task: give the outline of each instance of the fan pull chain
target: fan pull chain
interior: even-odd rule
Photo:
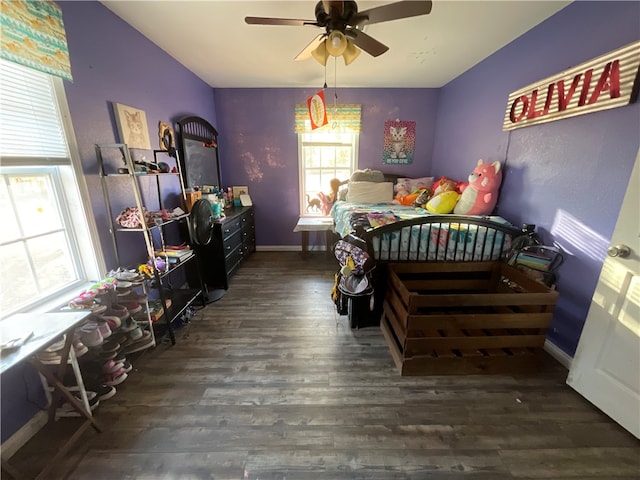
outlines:
[[[327,89],[327,68],[326,63],[325,61],[324,68],[324,84],[323,89]]]
[[[337,117],[337,101],[338,97],[337,92],[337,57],[334,57],[334,111],[333,116],[332,129],[336,129],[338,126],[336,119]]]

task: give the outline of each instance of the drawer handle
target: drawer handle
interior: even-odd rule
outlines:
[[[226,234],[230,232],[230,229],[225,229],[224,232]]]

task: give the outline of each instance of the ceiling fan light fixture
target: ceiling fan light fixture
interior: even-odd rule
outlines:
[[[323,66],[326,66],[329,54],[328,54],[326,46],[326,41],[322,41],[318,47],[311,52],[311,54],[315,60]]]
[[[342,56],[347,47],[347,38],[341,31],[335,30],[330,33],[325,42],[326,46],[326,51],[331,55],[337,57]]]
[[[355,46],[353,42],[349,39],[347,39],[347,46],[342,56],[346,65],[350,64],[361,54],[361,50]]]

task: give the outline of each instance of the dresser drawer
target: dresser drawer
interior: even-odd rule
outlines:
[[[238,248],[242,244],[242,239],[241,232],[238,230],[232,233],[228,237],[223,240],[224,255],[226,259],[229,255],[229,254]]]
[[[240,230],[241,218],[234,218],[222,224],[222,234],[223,240],[226,244],[226,239],[232,235],[236,232]]]

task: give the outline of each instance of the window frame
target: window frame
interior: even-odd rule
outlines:
[[[52,175],[51,190],[56,197],[69,248],[77,279],[52,293],[37,297],[32,301],[9,311],[0,311],[0,320],[16,313],[37,313],[49,311],[65,304],[75,295],[106,274],[106,268],[97,227],[91,205],[89,192],[83,170],[76,138],[74,132],[63,80],[52,75],[42,74],[48,77],[56,106],[60,123],[68,151],[67,158],[40,156],[21,157],[17,156],[1,156],[0,175],[22,173],[28,174],[45,172]],[[4,276],[13,274],[0,267],[0,274]],[[22,236],[19,242],[26,237]]]
[[[309,170],[319,170],[320,174],[324,171],[334,171],[333,178],[338,178],[334,175],[336,170],[342,170],[345,168],[337,168],[335,164],[335,159],[332,167],[317,167],[307,168],[305,165],[305,147],[339,147],[348,146],[351,150],[351,157],[348,175],[349,177],[358,167],[359,133],[348,131],[334,131],[326,129],[322,129],[319,131],[307,131],[298,133],[298,156],[299,178],[299,217],[325,217],[321,212],[311,212],[307,211],[306,186],[306,172]],[[348,135],[351,140],[347,142],[329,138],[332,136],[339,136]],[[327,181],[327,184],[322,186],[324,194],[330,194],[330,185]],[[348,180],[348,178],[339,178],[341,180]],[[310,193],[310,198],[314,198]]]

